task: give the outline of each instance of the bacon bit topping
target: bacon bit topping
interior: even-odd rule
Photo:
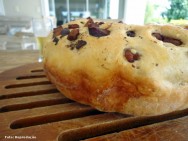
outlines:
[[[188,29],[188,26],[187,25],[183,28]]]
[[[54,37],[53,42],[55,42],[55,45],[57,45],[59,41],[60,40],[56,37]]]
[[[68,28],[64,28],[61,33],[61,37],[59,38],[63,38],[62,37],[67,35],[71,32],[70,31]]]
[[[70,47],[71,51],[72,50],[75,48],[75,44],[71,44]]]
[[[73,29],[68,35],[67,39],[71,41],[76,40],[79,34],[79,29]]]
[[[135,31],[131,30],[126,32],[127,36],[131,37],[135,37],[136,35]]]
[[[103,22],[94,22],[98,25],[101,25],[105,23]]]
[[[89,25],[94,23],[93,19],[89,17],[87,18],[88,20],[84,26],[84,27],[88,27]]]
[[[55,37],[59,35],[61,35],[61,30],[62,32],[63,28],[62,26],[58,26],[58,27],[53,29],[53,37]]]
[[[68,28],[71,29],[79,28],[79,25],[77,24],[70,24],[69,23]]]
[[[76,49],[80,49],[82,47],[87,44],[87,42],[83,40],[78,40],[78,42],[76,44]]]
[[[184,43],[180,40],[178,39],[176,39],[162,35],[159,33],[152,33],[152,37],[153,36],[157,39],[161,41],[171,43],[177,46],[179,46],[183,44]]]
[[[135,61],[140,59],[140,55],[136,52],[135,53],[135,49],[134,51],[131,49],[126,49],[124,53],[124,55],[127,61],[131,63],[133,63]]]
[[[103,29],[99,28],[97,24],[93,23],[94,24],[90,24],[88,27],[89,33],[91,36],[99,37],[106,36],[110,34],[110,31],[106,29]]]
[[[87,42],[83,40],[79,40],[75,43],[71,42],[71,44],[66,47],[70,48],[72,50],[76,48],[78,50],[83,47],[83,46],[87,44]]]
[[[157,39],[162,41],[163,40],[163,36],[160,35],[162,34],[156,33],[152,33],[152,37],[153,36]]]

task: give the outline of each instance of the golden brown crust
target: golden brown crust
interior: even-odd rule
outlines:
[[[44,67],[48,77],[57,87],[63,94],[69,98],[84,104],[90,105],[102,111],[115,112],[138,115],[156,115],[183,109],[188,107],[188,70],[186,66],[188,63],[188,31],[182,28],[169,25],[147,25],[145,26],[129,25],[113,22],[106,22],[100,25],[99,28],[109,30],[108,32],[104,31],[105,36],[97,37],[90,34],[87,26],[83,26],[89,19],[81,19],[70,23],[79,25],[79,35],[77,35],[76,39],[70,41],[67,37],[69,35],[64,35],[63,37],[57,36],[58,40],[57,45],[52,41],[53,34],[49,35],[48,42],[44,49]],[[69,28],[67,23],[62,27],[65,28]],[[81,40],[86,42],[83,42],[77,43]]]

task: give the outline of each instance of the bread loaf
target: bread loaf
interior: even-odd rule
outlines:
[[[129,25],[119,22],[94,20],[90,18],[85,19],[81,19],[68,23],[56,28],[49,36],[43,51],[44,61],[44,68],[48,77],[65,96],[80,103],[89,105],[99,110],[107,112],[116,112],[140,116],[145,115],[158,115],[188,108],[188,31],[181,27],[170,25]]]

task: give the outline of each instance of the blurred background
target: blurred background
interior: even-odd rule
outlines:
[[[57,26],[79,18],[84,18],[89,17],[101,19],[117,19],[122,21],[128,24],[140,24],[138,25],[153,23],[157,23],[164,24],[168,23],[175,24],[188,24],[188,0],[0,0],[0,50],[12,49],[33,50],[37,50],[36,41],[33,30],[32,20],[35,18],[46,18],[50,19],[53,29]]]

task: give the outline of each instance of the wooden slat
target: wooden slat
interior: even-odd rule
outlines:
[[[5,99],[10,98],[21,97],[35,95],[40,95],[44,94],[49,93],[57,92],[57,90],[54,85],[48,84],[49,85],[44,85],[30,86],[23,89],[23,88],[6,89],[1,90],[0,100],[1,99]]]
[[[51,82],[45,77],[43,78],[37,78],[32,81],[29,79],[22,79],[21,81],[19,80],[14,79],[16,80],[10,80],[12,81],[8,80],[0,81],[0,91],[2,91],[2,89],[8,89],[12,88],[23,87],[32,86],[36,84],[37,86],[37,82],[39,85],[41,82],[41,86],[43,84],[51,84]]]
[[[122,115],[109,113],[105,113],[105,114],[92,115],[79,118],[80,117],[76,118],[73,119],[56,122],[49,124],[40,125],[26,128],[14,129],[16,130],[10,130],[9,133],[11,135],[15,133],[15,132],[19,133],[17,135],[27,134],[31,134],[36,136],[38,141],[39,140],[52,141],[57,141],[58,136],[64,131],[68,131],[73,129],[77,129],[78,130],[83,127],[97,125],[101,124],[102,125],[106,123],[111,123],[114,121],[124,118],[126,116]],[[44,135],[46,136],[41,136]]]
[[[116,133],[110,134],[104,136],[83,140],[86,141],[125,141],[123,140],[130,141],[187,141],[188,139],[188,125],[187,127],[188,120],[188,116],[181,118],[164,122],[151,125],[145,126],[142,127]]]
[[[2,101],[0,101],[0,113],[12,111],[27,109],[32,108],[48,106],[60,104],[71,102],[72,101],[67,98],[65,98],[62,94],[58,93],[53,93],[55,94],[42,95],[34,96],[24,97],[18,98],[6,99]]]
[[[34,73],[31,72],[34,70],[41,70],[43,65],[42,63],[32,63],[30,64],[25,65],[15,68],[17,69],[11,69],[1,73],[0,76],[0,81],[9,80],[15,79],[20,76],[24,76],[29,74],[34,75],[40,75],[45,73],[43,72],[39,72],[34,74]]]

